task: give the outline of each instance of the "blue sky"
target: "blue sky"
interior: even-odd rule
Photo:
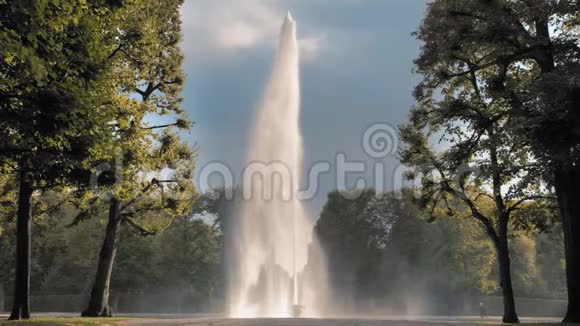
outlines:
[[[186,0],[182,12],[184,27],[184,42],[186,82],[184,106],[196,126],[186,138],[199,146],[198,171],[211,160],[223,162],[239,174],[243,166],[252,118],[271,67],[280,25],[287,11],[291,11],[297,23],[301,52],[302,119],[301,123],[304,140],[306,168],[318,161],[334,162],[337,153],[344,153],[348,160],[364,161],[369,166],[377,162],[363,152],[361,141],[365,128],[377,122],[386,122],[395,126],[403,122],[413,102],[411,92],[419,77],[412,73],[412,60],[417,57],[419,44],[410,34],[417,29],[425,9],[426,0]],[[317,214],[324,202],[328,191],[336,188],[335,172],[321,176],[320,195],[306,204],[312,214]],[[386,179],[392,178],[389,174],[398,164],[396,157],[387,157],[380,162],[387,165]],[[354,178],[362,177],[371,182],[371,173],[352,176],[349,180],[353,184]]]

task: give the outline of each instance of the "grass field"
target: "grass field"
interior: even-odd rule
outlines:
[[[11,325],[18,326],[59,326],[63,325],[70,326],[86,326],[99,325],[106,326],[127,325],[129,318],[105,318],[107,319],[99,318],[35,318],[25,321],[14,321],[0,320],[0,326],[7,326]]]
[[[82,326],[102,325],[107,326],[132,325],[143,325],[152,326],[156,325],[171,326],[184,326],[188,325],[193,326],[418,326],[422,325],[437,326],[481,326],[502,325],[500,321],[464,320],[440,320],[436,321],[430,320],[381,320],[359,319],[245,319],[241,320],[227,319],[207,319],[203,318],[181,319],[162,318],[164,319],[146,318],[90,318],[68,317],[41,317],[26,321],[14,321],[0,320],[0,326]],[[548,326],[563,325],[557,323],[522,323],[517,326]]]

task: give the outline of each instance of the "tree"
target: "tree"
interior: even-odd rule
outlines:
[[[186,166],[184,170],[178,170],[167,180],[159,180],[155,178],[148,182],[144,182],[144,187],[137,192],[127,192],[127,188],[136,180],[132,178],[128,184],[123,182],[116,185],[109,199],[107,225],[103,242],[99,255],[95,279],[88,308],[81,314],[85,317],[111,317],[112,311],[108,303],[111,280],[119,239],[122,224],[129,226],[139,234],[143,236],[153,236],[158,234],[170,225],[176,218],[187,216],[195,195],[192,179],[192,155],[187,146],[182,144],[179,160],[183,160]],[[152,155],[175,153],[175,143],[170,147],[152,148]],[[76,220],[75,224],[91,215],[83,211]],[[142,170],[143,173],[151,173],[151,170]],[[173,163],[178,161],[170,155]],[[166,160],[168,156],[161,155]]]
[[[316,230],[320,243],[328,257],[330,278],[336,293],[333,297],[339,297],[343,299],[342,304],[350,305],[355,304],[363,306],[364,302],[383,297],[389,290],[390,284],[377,282],[376,275],[384,275],[383,264],[384,255],[390,244],[392,237],[392,230],[401,215],[402,202],[396,199],[395,194],[390,193],[379,196],[373,189],[367,189],[359,193],[346,196],[354,199],[348,199],[339,191],[330,192],[327,201],[316,224]]]
[[[193,205],[192,214],[198,217],[207,219],[209,218],[213,220],[213,225],[222,238],[223,238],[228,231],[236,231],[227,229],[234,228],[230,220],[234,219],[240,206],[239,206],[242,199],[242,193],[240,188],[218,188],[199,195],[199,196]]]
[[[432,3],[417,35],[424,44],[420,56],[416,61],[417,71],[423,75],[423,79],[414,93],[418,105],[412,110],[408,123],[401,127],[401,137],[406,146],[401,152],[401,161],[413,169],[411,177],[419,176],[421,183],[420,203],[433,218],[438,214],[437,210],[443,210],[451,214],[456,213],[448,201],[455,200],[465,205],[471,212],[472,217],[481,223],[496,249],[499,268],[500,284],[504,298],[504,322],[517,322],[511,274],[509,249],[510,223],[514,212],[522,208],[527,201],[547,197],[545,186],[537,180],[541,177],[541,165],[529,155],[531,150],[529,145],[510,131],[511,104],[494,95],[496,85],[488,76],[494,72],[484,71],[474,71],[472,67],[478,67],[493,48],[486,51],[476,48],[478,40],[473,40],[474,46],[464,39],[454,38],[451,43],[441,31],[446,28],[450,30],[458,27],[449,20],[440,20],[447,15],[454,16],[453,9],[463,11],[470,7],[459,7],[459,1],[439,1]],[[439,150],[433,148],[430,144],[437,134],[441,134]],[[514,74],[524,74],[528,72],[515,69]],[[473,6],[477,6],[482,2],[474,1]],[[485,190],[490,189],[491,195]]]
[[[142,295],[158,295],[156,312],[176,312],[181,308],[183,312],[205,311],[213,298],[223,299],[220,282],[223,274],[219,263],[222,253],[218,229],[200,220],[192,218],[183,218],[175,221],[157,236],[145,237],[128,226],[121,229],[120,243],[111,281],[111,293],[122,299],[124,294],[135,301]],[[36,199],[33,211],[35,229],[32,250],[31,269],[34,276],[31,280],[31,292],[42,300],[43,295],[56,295],[64,300],[54,299],[55,304],[65,304],[66,295],[88,293],[94,281],[86,275],[95,275],[97,258],[108,216],[106,212],[107,202],[102,200],[93,218],[80,222],[73,227],[67,227],[75,218],[80,210],[69,201],[62,205],[58,205],[68,196],[60,192],[40,193]],[[0,216],[0,225],[4,230],[0,238],[0,256],[5,257],[0,266],[0,284],[9,285],[13,283],[12,266],[10,262],[14,247],[11,230],[14,226],[13,214],[9,212]],[[159,219],[145,216],[136,217],[138,222],[147,226],[149,231],[167,225],[172,219],[163,213]],[[120,300],[120,304],[127,310],[126,300]],[[176,296],[176,300],[168,300],[168,295]],[[47,309],[45,305],[38,309]],[[130,306],[137,307],[138,303]]]
[[[331,193],[316,227],[321,243],[328,257],[328,267],[335,297],[342,298],[342,309],[355,309],[357,313],[367,312],[374,306],[387,307],[393,313],[413,312],[418,297],[434,302],[455,303],[448,306],[441,304],[423,308],[420,313],[455,313],[461,310],[452,310],[463,300],[463,296],[478,292],[484,294],[493,293],[496,289],[494,278],[495,259],[493,246],[486,238],[486,234],[477,224],[475,220],[467,219],[469,211],[457,209],[461,214],[451,217],[444,214],[431,224],[427,223],[418,208],[399,193],[375,194],[373,190],[367,190],[360,193],[360,197],[352,196],[342,197],[339,192]]]
[[[108,304],[109,291],[121,224],[126,224],[144,235],[155,235],[175,218],[187,215],[195,194],[193,184],[193,150],[180,140],[179,134],[172,129],[187,130],[191,124],[180,107],[183,76],[181,68],[182,56],[179,46],[181,35],[181,26],[179,11],[182,1],[175,0],[156,3],[145,1],[124,6],[122,23],[117,32],[119,39],[129,38],[130,42],[119,42],[116,55],[120,58],[119,65],[115,67],[118,74],[117,85],[119,90],[112,102],[120,109],[110,122],[116,129],[109,137],[115,140],[106,150],[120,153],[115,159],[99,162],[107,169],[101,173],[102,179],[109,179],[113,184],[109,192],[108,223],[99,257],[96,275],[88,308],[82,312],[82,316],[93,317],[111,316],[111,309]],[[149,174],[165,175],[168,169],[175,171],[169,179],[155,177],[138,185],[135,181]],[[175,122],[151,126],[148,121],[161,119],[164,115]],[[151,221],[155,218],[164,221],[161,228],[151,230]],[[78,221],[91,214],[82,213]],[[90,201],[94,202],[103,194],[99,194]],[[156,192],[158,198],[151,196],[156,189],[161,191]],[[144,216],[148,221],[143,224]]]
[[[335,292],[334,297],[342,298],[344,304],[350,304],[357,300],[359,285],[358,281],[368,275],[357,272],[362,269],[367,257],[371,254],[367,236],[364,230],[366,223],[360,219],[360,215],[375,194],[374,190],[366,190],[361,192],[359,196],[352,200],[347,200],[337,191],[329,193],[327,201],[316,224],[316,233],[323,249],[328,256],[330,277]]]
[[[16,230],[16,258],[14,304],[10,319],[26,319],[30,318],[29,299],[30,284],[31,208],[34,192],[78,182],[83,177],[76,172],[83,169],[89,157],[97,157],[103,154],[92,151],[98,145],[111,139],[103,134],[111,134],[105,118],[112,108],[106,101],[115,90],[107,84],[112,72],[106,64],[109,59],[109,47],[114,41],[108,32],[110,20],[118,6],[115,2],[101,1],[64,1],[50,0],[41,2],[33,1],[4,1],[0,3],[0,34],[1,54],[0,75],[3,81],[0,87],[0,161],[3,173],[16,174],[18,186]]]
[[[580,20],[578,14],[579,5],[576,1],[554,0],[539,1],[479,0],[437,0],[430,5],[418,36],[424,43],[421,57],[418,61],[419,70],[427,75],[425,87],[435,88],[439,85],[456,83],[476,75],[485,87],[486,97],[502,104],[505,108],[505,128],[511,130],[510,134],[528,147],[535,161],[542,165],[545,179],[553,185],[558,198],[565,240],[568,293],[568,310],[564,321],[571,322],[580,321],[580,258],[580,225],[577,221],[580,209],[574,195],[580,185],[579,154],[580,135],[576,132],[580,125],[580,120],[577,108],[580,103],[578,75],[580,50],[577,41]]]
[[[220,265],[221,255],[223,249],[217,229],[199,219],[191,218],[183,218],[178,221],[159,237],[160,254],[156,264],[161,267],[160,285],[166,288],[171,287],[179,292],[182,296],[178,302],[207,308],[219,293],[216,293],[222,285]],[[182,307],[177,307],[176,311],[183,312]]]
[[[551,232],[541,234],[536,238],[537,248],[537,258],[538,268],[541,274],[542,279],[546,285],[544,296],[550,298],[566,298],[566,292],[565,257],[563,235],[561,229],[561,224],[557,224]]]
[[[149,193],[124,211],[125,217],[133,219],[137,228],[128,225],[120,235],[124,244],[114,270],[115,277],[112,281],[112,286],[115,291],[144,292],[171,289],[186,293],[199,304],[209,295],[215,295],[215,285],[221,274],[215,261],[222,254],[214,245],[219,242],[218,230],[212,226],[189,219],[185,222],[171,223],[181,213],[158,204],[178,200],[177,204],[186,212],[192,204],[191,189],[184,193],[174,182],[164,185],[163,192]],[[36,276],[31,281],[31,290],[38,295],[45,294],[64,294],[81,293],[89,290],[92,282],[86,277],[96,272],[95,263],[99,247],[102,241],[103,223],[107,221],[106,200],[99,200],[90,206],[91,220],[77,220],[79,213],[78,201],[72,199],[70,193],[59,191],[45,191],[36,196],[32,209],[33,223],[35,227],[35,236],[33,240],[31,266],[32,274]],[[11,257],[14,250],[14,210],[13,199],[17,193],[13,174],[0,174],[0,256],[5,257],[0,267],[0,284],[8,285],[13,283]],[[183,187],[191,186],[191,176],[183,177],[166,171],[173,181],[185,177]],[[168,233],[155,237],[143,237],[143,231],[148,234],[158,233],[167,228]],[[189,257],[174,261],[167,258],[175,256],[176,251]],[[185,291],[184,284],[193,280],[192,285]],[[175,150],[175,144],[167,147]],[[170,270],[169,265],[180,273]],[[180,193],[188,196],[179,197]],[[197,269],[190,268],[197,264]],[[171,137],[174,141],[179,139]]]
[[[15,207],[14,203],[17,191],[14,179],[14,175],[0,173],[0,252],[3,258],[3,264],[0,265],[0,287],[2,287],[1,292],[4,293],[8,292],[6,286],[11,283],[9,277],[14,275],[14,252],[12,244],[14,243],[15,231],[14,225]]]

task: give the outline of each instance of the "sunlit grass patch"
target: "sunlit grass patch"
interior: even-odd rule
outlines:
[[[30,320],[14,321],[10,321],[4,320],[0,321],[0,325],[4,326],[8,325],[29,326],[60,326],[64,325],[69,326],[89,326],[96,325],[109,326],[126,325],[128,320],[133,318],[83,318],[77,317],[73,318],[59,317],[48,317],[46,318],[33,318]]]

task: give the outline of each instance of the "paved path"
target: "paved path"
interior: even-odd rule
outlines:
[[[422,325],[437,326],[449,325],[454,326],[470,326],[490,324],[496,325],[501,323],[501,317],[493,317],[483,320],[476,316],[447,317],[441,316],[419,316],[413,317],[401,316],[358,318],[330,319],[228,319],[222,318],[217,315],[160,314],[119,314],[114,317],[143,318],[150,318],[152,319],[134,320],[129,320],[127,323],[131,326],[136,326],[140,325],[147,326],[260,326],[418,326]],[[557,318],[521,318],[521,323],[559,323],[561,320]],[[78,314],[66,313],[37,313],[32,317],[78,317]],[[0,313],[0,320],[8,316]]]
[[[151,326],[155,325],[172,326],[416,326],[423,325],[440,326],[444,324],[457,326],[470,325],[481,325],[485,323],[494,324],[501,323],[501,317],[493,317],[483,320],[478,317],[441,317],[426,316],[413,318],[405,317],[396,317],[345,319],[223,319],[206,317],[175,319],[168,319],[133,321],[128,322],[131,325],[147,325]],[[522,323],[556,323],[561,320],[552,318],[521,318]]]

